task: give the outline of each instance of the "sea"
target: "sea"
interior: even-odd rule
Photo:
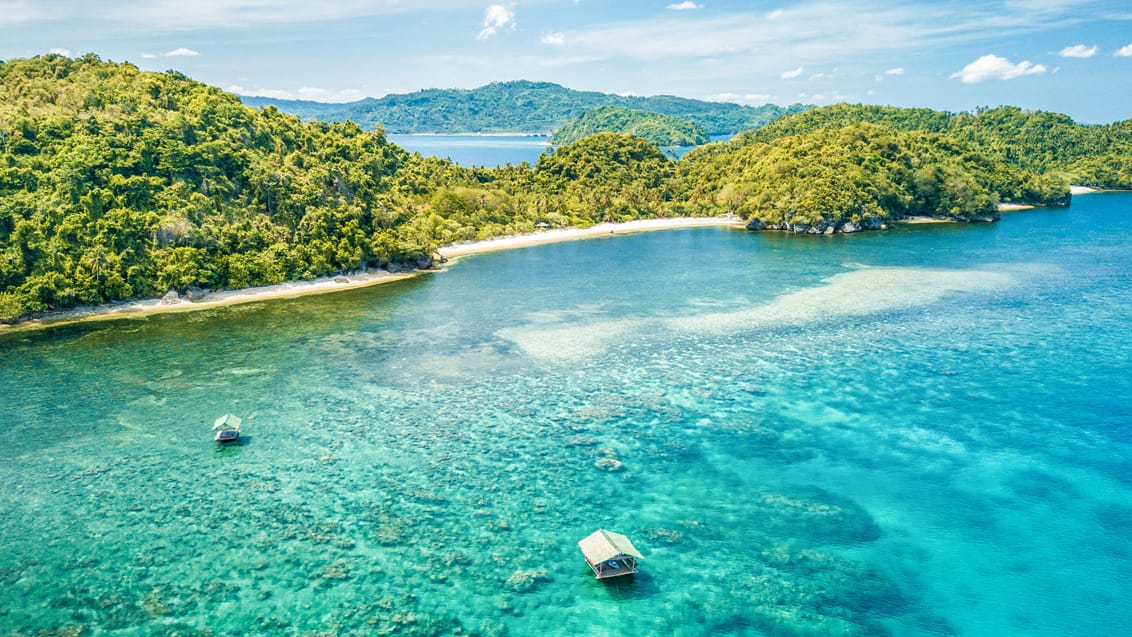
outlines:
[[[519,165],[525,162],[533,166],[542,154],[551,148],[549,137],[544,135],[443,135],[389,134],[387,140],[411,152],[417,152],[424,156],[450,160],[454,163],[467,167],[498,167],[506,164]]]
[[[0,333],[0,635],[365,635],[1124,636],[1132,619],[1132,193],[1075,196],[1071,207],[1007,213],[999,223],[898,225],[887,231],[835,236],[797,236],[712,227],[617,235],[464,257],[414,279],[323,295]],[[625,534],[644,557],[636,575],[597,581],[577,545],[598,528]],[[228,412],[243,418],[241,443],[222,447],[212,441],[212,422]]]
[[[507,164],[518,166],[523,163],[535,165],[543,153],[554,151],[549,136],[541,135],[443,135],[389,134],[388,140],[411,152],[417,152],[424,156],[445,159],[466,167],[497,167]],[[671,158],[678,159],[695,147],[664,147],[661,151]],[[730,140],[730,135],[711,136],[711,142]]]

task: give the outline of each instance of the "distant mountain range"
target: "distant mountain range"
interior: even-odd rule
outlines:
[[[381,125],[388,134],[428,133],[443,134],[507,133],[516,134],[551,134],[567,122],[596,107],[613,106],[682,117],[695,123],[710,135],[724,135],[759,127],[783,115],[807,110],[810,106],[798,104],[783,107],[771,104],[755,107],[731,103],[713,102],[670,96],[638,97],[574,90],[549,82],[512,81],[494,83],[474,89],[429,89],[406,94],[390,94],[378,99],[368,98],[354,102],[334,104],[299,100],[283,100],[261,97],[240,97],[245,104],[255,107],[275,106],[278,110],[307,120],[328,121],[353,121],[367,130]]]

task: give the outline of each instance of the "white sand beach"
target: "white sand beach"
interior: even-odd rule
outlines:
[[[69,323],[125,318],[159,313],[182,312],[275,299],[321,294],[381,284],[417,276],[429,271],[414,271],[402,273],[385,273],[325,276],[308,281],[297,281],[268,286],[233,290],[216,291],[197,301],[180,300],[167,305],[158,298],[80,307],[50,313],[12,325],[0,324],[0,330],[32,329]],[[447,259],[480,253],[531,246],[547,243],[645,231],[706,226],[731,226],[742,228],[744,223],[737,218],[668,218],[639,220],[630,222],[598,224],[589,228],[576,228],[545,231],[446,246],[439,249],[438,253]]]
[[[636,232],[692,227],[717,226],[730,226],[742,228],[745,223],[739,218],[707,217],[701,218],[682,217],[678,218],[667,218],[645,219],[621,223],[601,223],[588,228],[574,228],[550,230],[533,233],[451,245],[440,248],[437,252],[448,259],[462,256],[500,250],[519,248],[548,243]]]
[[[183,312],[274,299],[327,293],[385,283],[416,276],[417,272],[389,273],[328,276],[306,281],[297,281],[268,286],[211,292],[202,300],[190,301],[182,298],[172,303],[165,303],[160,299],[147,299],[77,307],[45,314],[13,325],[0,324],[0,331],[7,330],[36,328],[71,323],[115,319],[161,313]]]

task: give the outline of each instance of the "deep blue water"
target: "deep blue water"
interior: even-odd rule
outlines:
[[[0,634],[89,634],[864,635],[1124,635],[1132,621],[1132,332],[1132,194],[1078,196],[1070,208],[1008,214],[999,224],[906,226],[884,233],[811,238],[707,228],[615,236],[466,257],[437,273],[361,291],[0,334],[0,480],[5,486],[0,539]],[[641,575],[608,585],[594,581],[575,543],[598,527],[626,533],[645,555]],[[211,420],[228,411],[244,417],[245,445],[219,449],[209,440]]]

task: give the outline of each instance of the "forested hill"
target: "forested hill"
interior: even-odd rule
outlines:
[[[771,104],[755,107],[728,103],[710,102],[671,96],[639,97],[573,90],[548,82],[513,81],[494,83],[474,89],[429,89],[407,94],[393,94],[343,105],[327,105],[323,108],[312,102],[273,100],[266,98],[243,98],[246,103],[258,106],[273,105],[281,110],[304,118],[325,121],[352,121],[369,130],[381,125],[387,133],[428,133],[451,134],[474,133],[530,133],[549,134],[590,109],[602,106],[613,106],[677,116],[693,121],[710,135],[730,134],[761,126],[784,114],[804,111],[806,106],[796,104],[785,108]]]
[[[603,132],[630,133],[661,147],[670,146],[694,146],[707,143],[709,138],[702,128],[690,120],[680,117],[645,111],[639,111],[613,106],[606,106],[593,109],[568,122],[551,137],[551,144],[562,145],[572,143],[592,134]]]
[[[970,220],[995,220],[999,202],[1064,205],[1069,201],[1067,185],[1062,179],[1005,163],[973,144],[947,135],[922,131],[902,131],[867,122],[848,123],[782,136],[769,135],[765,141],[753,135],[692,151],[679,162],[676,200],[696,202],[702,208],[739,213],[753,229],[777,229],[809,233],[847,232],[880,227],[884,222],[914,215]]]
[[[1107,188],[1132,189],[1132,119],[1105,125],[1083,125],[1062,114],[1025,110],[1010,106],[979,110],[973,113],[952,113],[915,108],[903,108],[863,105],[839,104],[811,110],[793,117],[778,120],[759,130],[747,131],[734,140],[735,144],[766,143],[780,138],[861,123],[877,124],[892,130],[929,132],[947,135],[959,141],[973,144],[991,156],[1013,166],[1056,175],[1069,182]]]
[[[316,276],[366,263],[407,262],[427,258],[435,242],[411,223],[418,209],[416,201],[441,185],[465,179],[447,163],[421,159],[386,141],[380,132],[365,132],[353,124],[305,124],[272,108],[261,111],[242,105],[236,97],[173,72],[150,73],[88,55],[78,59],[49,55],[0,63],[0,321],[51,308],[165,294],[168,289],[246,287]]]

